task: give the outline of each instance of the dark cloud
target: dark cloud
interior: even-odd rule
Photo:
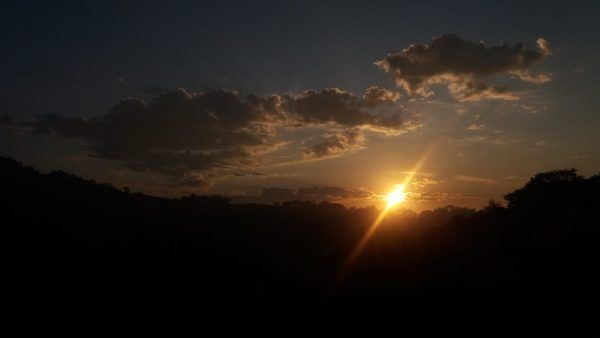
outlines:
[[[348,127],[357,127],[370,126],[378,128],[384,128],[397,129],[402,127],[400,115],[400,111],[396,111],[391,114],[381,114],[373,113],[370,109],[378,106],[395,102],[398,98],[394,98],[393,92],[375,87],[370,87],[366,92],[362,99],[351,93],[335,88],[330,88],[319,91],[309,90],[296,97],[284,96],[283,103],[285,111],[292,115],[301,122],[308,123],[333,123]]]
[[[537,49],[532,49],[523,44],[487,46],[481,42],[476,42],[463,39],[455,35],[444,35],[433,39],[429,44],[415,44],[411,45],[399,53],[388,54],[385,58],[375,63],[383,70],[392,74],[398,85],[405,89],[408,93],[426,96],[431,95],[430,86],[437,84],[448,85],[452,94],[460,100],[503,99],[516,99],[516,95],[505,88],[491,86],[481,82],[481,78],[497,75],[513,75],[524,81],[535,83],[547,82],[551,78],[546,74],[532,75],[527,69],[545,58],[550,52],[548,42],[542,38],[537,39]]]
[[[390,112],[378,112],[375,108],[382,105],[391,105],[395,100],[393,92],[374,87],[368,89],[365,95],[366,99],[335,88],[318,91],[307,91],[298,96],[284,95],[275,95],[263,97],[240,94],[223,90],[211,90],[199,93],[190,93],[181,89],[160,94],[147,103],[137,98],[128,98],[115,105],[107,114],[90,119],[49,115],[33,120],[18,123],[7,120],[3,124],[18,125],[38,134],[55,134],[63,137],[83,139],[89,147],[93,156],[118,161],[124,166],[135,171],[156,173],[172,178],[179,184],[190,183],[195,186],[202,186],[212,179],[229,171],[248,170],[259,165],[261,157],[278,146],[280,133],[286,128],[297,128],[315,125],[333,130],[321,144],[312,147],[305,153],[315,157],[329,156],[342,153],[349,148],[361,145],[364,140],[359,128],[378,128],[382,130],[401,129],[400,109]]]
[[[271,138],[273,131],[268,122],[278,118],[279,98],[275,96],[262,98],[250,95],[243,97],[234,93],[220,90],[191,94],[181,89],[157,96],[148,104],[136,98],[125,99],[111,109],[108,114],[95,119],[67,118],[59,116],[47,116],[29,123],[36,133],[55,133],[64,137],[84,139],[89,145],[95,156],[120,161],[128,168],[138,171],[154,172],[177,179],[182,182],[199,182],[200,178],[196,172],[208,172],[212,170],[250,165],[254,162],[253,155],[267,150],[273,146]]]
[[[334,134],[324,136],[324,141],[306,148],[304,152],[304,158],[320,158],[338,156],[344,153],[361,148],[364,144],[364,137],[358,129],[350,129]]]
[[[367,89],[363,95],[362,100],[363,104],[368,107],[373,107],[377,106],[381,104],[390,103],[394,103],[398,101],[401,95],[398,92],[385,89],[374,86]]]

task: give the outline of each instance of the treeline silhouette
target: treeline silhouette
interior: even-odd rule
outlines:
[[[12,299],[10,311],[19,322],[20,331],[65,336],[151,335],[176,336],[189,334],[211,336],[398,336],[406,332],[418,333],[460,331],[520,333],[522,329],[535,333],[559,330],[594,329],[597,323],[599,246],[600,175],[584,178],[574,169],[552,171],[535,175],[524,187],[506,195],[506,208],[494,200],[481,210],[449,206],[417,214],[406,211],[391,213],[347,272],[340,276],[340,269],[379,213],[375,208],[347,208],[340,204],[292,201],[278,205],[237,205],[220,196],[189,196],[177,199],[153,197],[118,189],[60,171],[42,174],[11,159],[0,157],[0,201],[7,252],[6,288]]]

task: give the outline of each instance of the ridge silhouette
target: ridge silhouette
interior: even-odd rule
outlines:
[[[521,188],[506,195],[507,207],[493,200],[481,210],[449,206],[416,214],[409,212],[393,214],[385,220],[341,283],[330,289],[340,267],[378,214],[376,208],[347,208],[340,204],[292,201],[276,205],[232,204],[223,196],[190,196],[174,199],[154,197],[115,188],[59,171],[43,174],[12,159],[0,158],[0,207],[8,252],[7,278],[13,316],[27,323],[21,330],[64,336],[148,335],[175,336],[189,334],[207,335],[322,336],[372,337],[431,332],[468,331],[487,333],[500,331],[537,333],[596,328],[597,319],[591,306],[599,301],[597,272],[599,253],[600,174],[585,179],[574,168],[536,174]]]

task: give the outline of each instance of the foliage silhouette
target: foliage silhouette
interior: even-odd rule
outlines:
[[[480,211],[451,206],[417,214],[405,211],[390,213],[346,275],[339,279],[340,268],[377,216],[376,208],[346,208],[341,204],[292,201],[276,205],[237,205],[220,196],[190,196],[177,199],[158,198],[119,189],[62,172],[42,174],[9,158],[0,158],[0,205],[8,246],[10,291],[15,297],[14,314],[25,321],[22,330],[65,336],[146,335],[178,336],[183,334],[294,336],[396,336],[408,332],[474,331],[484,333],[522,329],[537,333],[565,328],[570,330],[595,328],[594,312],[581,304],[598,302],[598,223],[600,208],[600,175],[584,178],[573,169],[536,174],[524,187],[506,195],[507,208],[494,201]]]

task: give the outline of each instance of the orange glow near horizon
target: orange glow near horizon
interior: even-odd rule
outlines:
[[[388,193],[386,197],[387,204],[359,242],[343,265],[338,274],[337,281],[339,282],[351,267],[379,226],[393,207],[405,201],[408,194],[405,191],[414,177],[418,172],[429,157],[442,140],[442,138],[438,138],[428,147],[414,167],[405,178],[402,184],[396,185],[395,189]]]

